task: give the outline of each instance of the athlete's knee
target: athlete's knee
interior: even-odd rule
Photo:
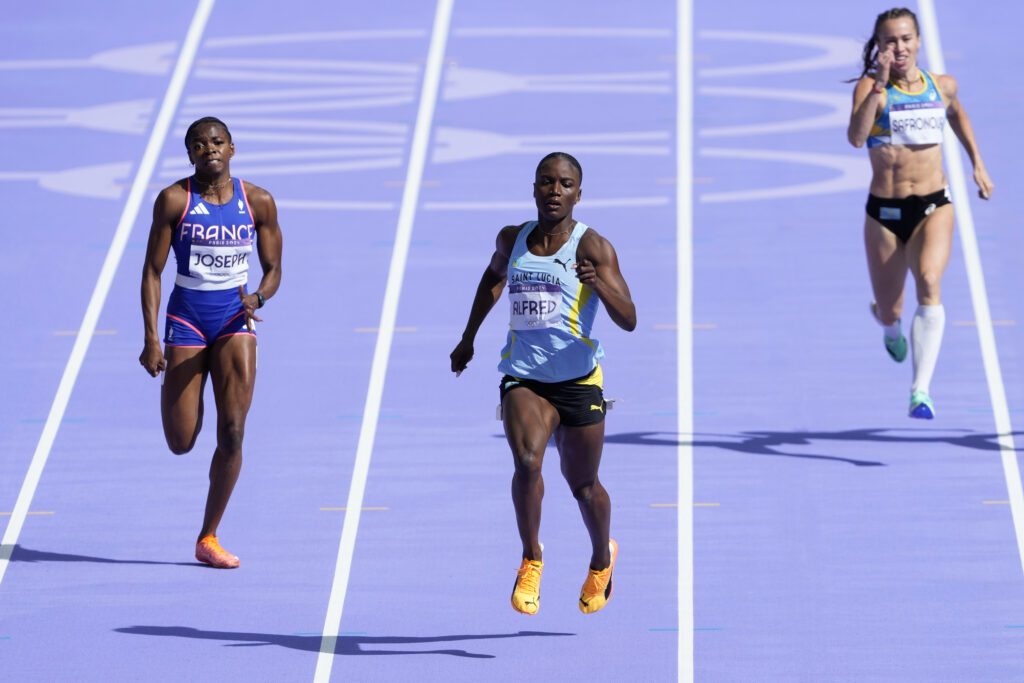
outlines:
[[[183,455],[189,453],[193,448],[197,440],[198,430],[194,434],[188,435],[177,433],[169,433],[165,434],[168,447],[171,452],[176,455]]]
[[[599,484],[595,481],[590,481],[575,487],[572,491],[572,495],[577,501],[585,503],[591,501],[599,489]]]
[[[923,268],[916,279],[916,286],[919,298],[922,296],[933,297],[938,297],[941,289],[941,284],[943,273],[942,268]]]
[[[222,452],[233,453],[241,451],[244,438],[244,422],[239,420],[227,419],[220,427],[218,431],[218,447]]]
[[[523,476],[532,478],[540,475],[542,466],[542,453],[536,449],[525,447],[521,447],[514,450],[515,471],[518,476]]]

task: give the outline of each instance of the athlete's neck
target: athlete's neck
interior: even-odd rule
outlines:
[[[913,68],[914,74],[912,77],[910,70],[905,77],[900,77],[893,75],[890,79],[891,82],[898,87],[905,90],[909,90],[919,82],[924,83],[924,76],[921,70],[915,66]]]
[[[214,190],[218,190],[231,184],[232,180],[231,176],[227,174],[220,176],[209,178],[202,177],[195,173],[193,177],[198,187],[203,191]]]
[[[555,223],[549,223],[543,220],[538,221],[537,231],[541,237],[555,237],[568,234],[572,232],[576,225],[576,221],[570,216],[568,216]]]

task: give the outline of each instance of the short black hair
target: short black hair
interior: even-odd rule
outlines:
[[[187,129],[184,140],[187,149],[189,146],[189,141],[192,135],[198,127],[208,124],[214,124],[220,126],[225,132],[229,142],[232,142],[232,137],[230,131],[225,123],[216,117],[208,116],[194,121]]]
[[[548,161],[555,158],[559,158],[563,159],[572,165],[576,170],[578,174],[580,184],[582,184],[582,179],[583,175],[582,168],[578,160],[570,154],[563,152],[553,152],[548,154],[540,160],[535,171],[535,176],[539,172],[541,167]]]

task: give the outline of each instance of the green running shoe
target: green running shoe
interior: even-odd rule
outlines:
[[[908,344],[905,336],[901,333],[899,337],[894,339],[883,334],[883,341],[886,349],[891,358],[896,362],[901,363],[906,359],[908,352]],[[885,326],[878,313],[876,302],[871,302],[870,307],[871,314],[879,325]]]
[[[883,339],[885,347],[888,353],[893,360],[899,363],[903,362],[906,358],[908,353],[908,345],[906,337],[902,334],[897,338],[893,339],[883,334]]]
[[[920,391],[913,391],[911,395],[909,411],[908,410],[909,417],[920,419],[934,419],[935,413],[933,403],[930,397],[926,392]]]

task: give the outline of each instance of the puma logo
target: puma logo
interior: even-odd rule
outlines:
[[[590,410],[596,410],[600,412],[603,412],[604,410],[603,406],[600,406],[591,404],[590,406]]]
[[[557,263],[562,266],[566,273],[568,265],[572,260],[573,259],[569,259],[563,263],[560,259],[556,258],[555,257],[554,262]]]

